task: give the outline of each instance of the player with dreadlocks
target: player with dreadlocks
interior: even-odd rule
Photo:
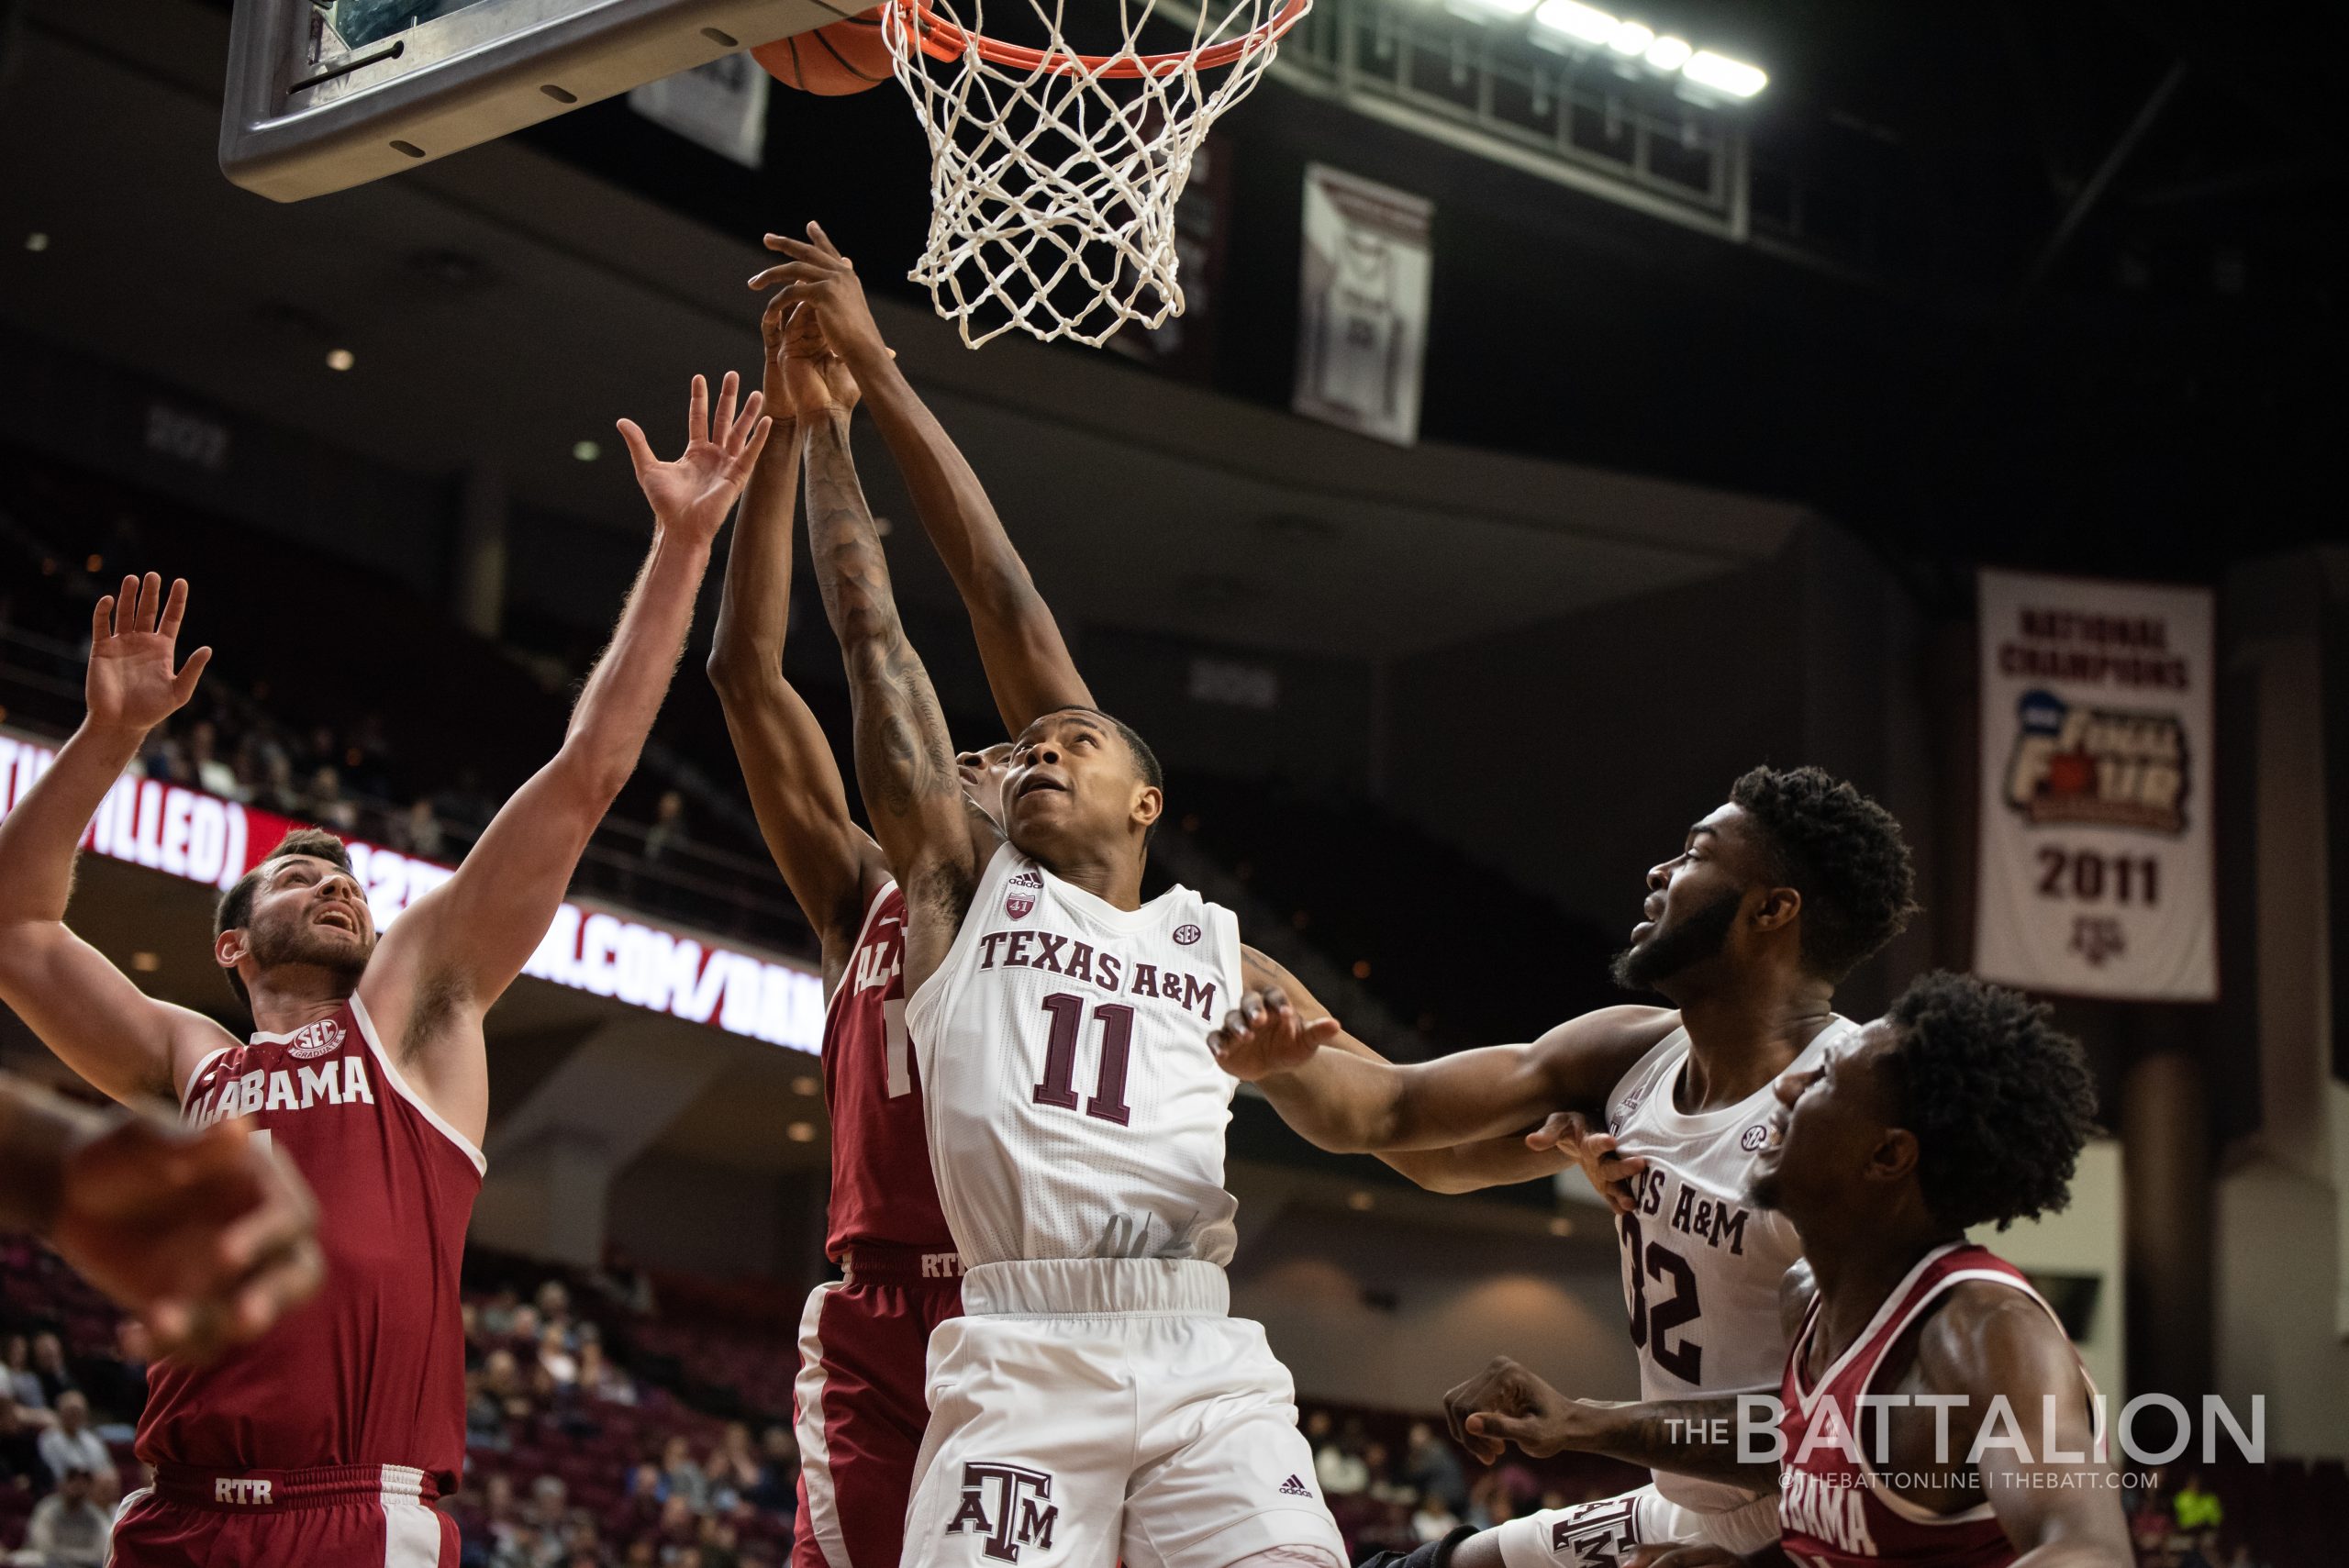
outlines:
[[[1531,1043],[1465,1051],[1424,1064],[1393,1065],[1364,1057],[1311,998],[1286,986],[1248,993],[1211,1041],[1229,1072],[1256,1081],[1289,1124],[1325,1150],[1378,1153],[1459,1145],[1542,1125],[1528,1143],[1554,1142],[1562,1126],[1604,1122],[1606,1130],[1586,1144],[1586,1168],[1617,1207],[1629,1324],[1647,1399],[1672,1399],[1775,1388],[1787,1348],[1777,1312],[1778,1283],[1800,1253],[1793,1226],[1744,1196],[1775,1114],[1772,1086],[1784,1073],[1811,1070],[1859,1031],[1831,1007],[1836,985],[1902,929],[1913,909],[1911,863],[1897,821],[1877,804],[1817,768],[1759,768],[1735,780],[1727,801],[1689,828],[1679,853],[1651,869],[1643,913],[1613,972],[1626,988],[1661,993],[1673,1006],[1609,1007],[1562,1023]],[[1582,1568],[1625,1560],[1634,1547],[1702,1540],[1749,1553],[1777,1536],[1776,1495],[1738,1481],[1658,1473],[1653,1485],[1618,1497],[1531,1515],[1467,1540],[1423,1549],[1431,1568]]]
[[[2107,1463],[2096,1393],[2054,1311],[2013,1266],[1965,1238],[1968,1229],[2061,1210],[2095,1114],[2095,1086],[2076,1044],[2050,1027],[2045,1007],[1968,977],[1936,973],[1913,984],[1887,1015],[1826,1057],[1780,1077],[1774,1141],[1758,1162],[1749,1201],[1793,1223],[1806,1255],[1783,1284],[1783,1321],[1794,1339],[1781,1375],[1779,1451],[1736,1438],[1745,1402],[1732,1397],[1609,1407],[1564,1399],[1514,1362],[1498,1361],[1446,1399],[1455,1434],[1488,1456],[1511,1440],[1540,1456],[1572,1449],[1783,1492],[1785,1548],[1809,1568],[2127,1568],[2132,1554]]]

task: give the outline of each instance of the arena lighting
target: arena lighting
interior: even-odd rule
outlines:
[[[50,237],[46,232],[35,231],[27,235],[24,248],[28,251],[37,252],[45,251],[50,246]]]
[[[1549,1233],[1555,1237],[1567,1237],[1572,1235],[1574,1227],[1571,1220],[1564,1216],[1557,1216],[1551,1218],[1548,1223]]]
[[[1678,71],[1694,54],[1693,47],[1687,40],[1668,35],[1657,38],[1646,51],[1644,58],[1650,65],[1665,72]]]
[[[816,1129],[812,1123],[805,1121],[795,1121],[788,1124],[785,1130],[787,1139],[794,1143],[807,1143],[812,1141],[816,1135]]]
[[[596,441],[584,439],[576,442],[572,450],[572,454],[575,460],[584,462],[590,462],[597,460],[600,455],[600,447]]]
[[[1682,73],[1688,80],[1739,98],[1749,98],[1760,92],[1768,81],[1767,74],[1757,67],[1705,50],[1698,50],[1683,65]]]
[[[1605,43],[1612,38],[1618,27],[1618,19],[1609,13],[1576,0],[1547,0],[1534,11],[1535,25],[1587,43]]]
[[[1489,16],[1521,17],[1532,11],[1540,0],[1449,0],[1448,8],[1471,19],[1482,19]]]
[[[1620,56],[1643,59],[1650,67],[1666,73],[1677,73],[1694,83],[1728,96],[1751,99],[1767,84],[1768,75],[1757,67],[1695,46],[1675,35],[1660,35],[1646,23],[1620,17],[1579,0],[1542,0],[1531,16],[1538,39],[1546,33],[1553,45],[1560,42],[1581,46],[1604,46]],[[1499,0],[1480,0],[1484,4],[1497,5]]]
[[[338,372],[346,372],[352,369],[355,363],[355,357],[350,350],[338,348],[329,351],[326,358],[326,363],[329,369]]]

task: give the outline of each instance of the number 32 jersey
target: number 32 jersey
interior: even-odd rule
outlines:
[[[1128,912],[1053,874],[1007,844],[990,861],[945,961],[907,1003],[941,1201],[965,1268],[1003,1262],[1098,1258],[1192,1259],[1226,1265],[1233,1251],[1235,1201],[1224,1188],[1225,1140],[1236,1083],[1215,1062],[1207,1038],[1238,993],[1241,947],[1234,916],[1180,885]]]
[[[1734,1105],[1691,1115],[1675,1105],[1675,1088],[1691,1049],[1684,1028],[1662,1040],[1619,1081],[1608,1100],[1608,1122],[1622,1153],[1645,1159],[1648,1168],[1633,1179],[1637,1210],[1618,1219],[1630,1334],[1639,1354],[1642,1398],[1659,1401],[1775,1389],[1783,1373],[1787,1341],[1778,1306],[1781,1277],[1801,1256],[1799,1238],[1784,1216],[1757,1208],[1746,1196],[1756,1158],[1769,1142],[1778,1108],[1773,1083]],[[1657,1488],[1670,1502],[1714,1514],[1744,1505],[1752,1495],[1730,1485],[1656,1472]],[[1855,1025],[1838,1016],[1806,1046],[1789,1070],[1809,1070],[1854,1036]]]

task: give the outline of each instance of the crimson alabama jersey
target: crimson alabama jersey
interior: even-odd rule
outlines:
[[[183,1118],[195,1127],[242,1114],[299,1170],[316,1196],[326,1276],[320,1292],[267,1335],[198,1370],[166,1359],[154,1363],[135,1449],[141,1461],[233,1471],[386,1464],[426,1470],[444,1494],[455,1491],[464,1459],[464,1350],[460,1311],[460,1259],[484,1168],[482,1153],[413,1093],[381,1044],[363,1003],[354,995],[327,1018],[287,1034],[255,1032],[247,1045],[224,1047],[199,1062],[181,1095]]]
[[[2018,1556],[1987,1501],[1956,1514],[1936,1515],[1891,1491],[1868,1460],[1880,1437],[1881,1420],[1868,1421],[1862,1405],[1884,1357],[1946,1291],[1966,1281],[1986,1280],[2020,1291],[2055,1317],[2018,1269],[1982,1247],[1955,1242],[1928,1253],[1887,1296],[1866,1329],[1812,1386],[1804,1369],[1824,1297],[1815,1297],[1793,1342],[1783,1376],[1782,1545],[1805,1568],[1868,1568],[1887,1563],[1935,1568],[2003,1568]],[[2094,1452],[2100,1462],[2106,1445],[2102,1410],[2095,1410]],[[2038,1436],[2030,1412],[2015,1412],[2023,1433]],[[2087,1397],[2094,1404],[2096,1393],[2083,1368]]]
[[[832,1142],[827,1255],[839,1262],[856,1247],[893,1246],[944,1254],[953,1250],[930,1161],[918,1074],[907,1037],[902,981],[906,901],[894,881],[874,895],[850,962],[828,1005],[821,1051]]]

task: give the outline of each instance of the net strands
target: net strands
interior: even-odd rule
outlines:
[[[910,273],[973,349],[1016,327],[1044,341],[1064,338],[1097,347],[1129,321],[1153,328],[1182,310],[1174,212],[1201,143],[1219,117],[1251,91],[1273,59],[1277,36],[1303,16],[1310,0],[1234,0],[1216,17],[1211,0],[1197,11],[1187,49],[1152,53],[1141,46],[1155,0],[1118,0],[1118,50],[1100,55],[1072,50],[1062,28],[1066,0],[1028,0],[1028,9],[1050,40],[1041,50],[1006,45],[985,37],[985,0],[896,0],[884,14],[897,77],[916,104],[930,146],[932,216],[925,252]],[[1097,0],[1078,0],[1085,14],[1104,9]]]

